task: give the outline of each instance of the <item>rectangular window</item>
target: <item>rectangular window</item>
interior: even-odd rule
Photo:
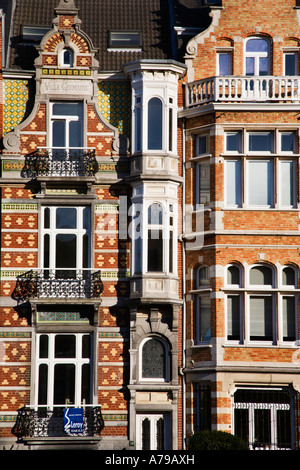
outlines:
[[[197,191],[198,195],[197,193],[196,202],[198,204],[206,204],[210,202],[210,163],[209,161],[207,162],[199,163],[197,166],[197,185],[196,183]]]
[[[289,52],[284,54],[284,75],[287,76],[294,76],[298,75],[298,52]]]
[[[136,48],[140,48],[141,46],[141,33],[137,31],[110,31],[109,34],[109,47],[114,48],[127,49]]]
[[[67,206],[52,206],[48,207],[44,207],[42,211],[43,243],[43,254],[42,267],[48,269],[53,272],[53,275],[58,276],[74,277],[77,272],[90,268],[91,258],[90,246],[91,216],[89,207],[81,206],[77,207]]]
[[[91,403],[91,399],[92,379],[91,374],[92,370],[91,366],[92,360],[92,338],[90,334],[83,333],[67,334],[50,333],[48,334],[42,334],[37,336],[38,358],[38,366],[37,371],[38,375],[36,395],[37,395],[37,405],[47,405],[50,409],[55,405],[73,405],[78,406]]]
[[[232,75],[231,52],[221,52],[223,53],[218,53],[218,75],[221,76],[228,76]]]
[[[210,296],[203,295],[197,297],[196,311],[196,341],[198,344],[202,342],[209,342],[211,337],[211,324],[210,326],[211,319]]]
[[[274,199],[274,177],[273,179],[274,171],[273,166],[274,164],[272,160],[252,160],[247,162],[248,164],[248,202],[250,206],[272,206]]]
[[[227,340],[240,340],[240,297],[237,295],[229,295],[227,298]]]
[[[235,160],[225,160],[225,203],[230,206],[241,207],[241,162],[240,158]]]
[[[210,384],[195,383],[194,386],[195,397],[196,409],[196,414],[195,431],[211,430],[211,388]]]
[[[197,137],[196,147],[196,151],[197,155],[200,155],[209,153],[208,142],[208,136],[206,135],[201,135]]]

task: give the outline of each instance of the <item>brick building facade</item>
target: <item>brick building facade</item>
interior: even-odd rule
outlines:
[[[187,46],[185,88],[186,98],[185,107],[179,114],[186,138],[186,203],[191,205],[195,226],[204,227],[204,236],[188,243],[186,254],[186,410],[187,433],[207,428],[217,429],[239,435],[249,442],[251,448],[294,449],[298,444],[298,400],[299,392],[298,367],[299,217],[299,93],[299,8],[293,0],[285,2],[265,2],[225,0],[211,9],[211,25],[192,39]]]

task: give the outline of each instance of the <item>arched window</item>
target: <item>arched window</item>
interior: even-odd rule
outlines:
[[[145,340],[142,345],[141,366],[141,379],[145,379],[163,381],[167,381],[169,377],[168,367],[169,369],[168,360],[168,348],[165,342],[158,338],[154,337],[150,337]]]
[[[162,101],[158,98],[154,97],[149,100],[148,105],[148,150],[162,150]]]
[[[252,76],[256,75],[263,76],[270,74],[270,47],[269,42],[267,39],[260,37],[252,37],[247,39],[245,49],[245,74],[248,76]]]
[[[200,266],[197,271],[197,275],[196,280],[197,288],[206,287],[208,287],[210,283],[209,278],[209,271],[208,266]]]
[[[227,284],[230,285],[240,286],[241,282],[240,268],[236,265],[230,265],[227,269]]]

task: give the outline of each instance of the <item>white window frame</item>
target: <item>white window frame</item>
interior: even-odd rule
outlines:
[[[231,285],[227,283],[227,269],[235,263],[225,266],[225,280],[224,284],[225,300],[225,334],[226,342],[230,344],[242,344],[249,346],[256,344],[267,346],[274,345],[276,346],[281,345],[289,347],[294,347],[298,340],[298,314],[299,296],[297,288],[298,276],[298,269],[294,266],[290,265],[286,265],[276,268],[265,263],[247,266],[240,271],[240,286],[235,284]],[[272,300],[272,332],[273,340],[255,339],[250,339],[250,305],[251,297],[270,297]],[[241,334],[239,340],[228,340],[227,322],[228,322],[227,298],[231,296],[240,296],[240,328]],[[295,305],[294,314],[295,312],[295,322],[294,326],[295,336],[295,340],[283,340],[283,298],[290,297],[294,299]],[[272,283],[259,285],[250,284],[250,273],[251,269],[258,266],[263,266],[272,270]],[[295,285],[284,285],[282,281],[282,276],[284,268],[293,268],[295,276]],[[242,279],[245,274],[245,287]]]
[[[218,50],[217,53],[217,76],[230,76],[232,75],[232,50],[229,50],[226,49],[222,50]],[[224,75],[224,74],[221,75],[220,72],[220,56],[224,55],[222,56],[226,55],[228,58],[228,62],[229,60],[228,66],[229,70],[227,71],[231,72]]]
[[[49,116],[50,114],[49,131],[50,129],[49,136],[49,143],[48,147],[52,149],[66,149],[66,150],[74,148],[74,149],[83,148],[84,146],[84,109],[83,102],[79,100],[77,101],[56,101],[50,101],[50,111]],[[82,114],[74,115],[55,115],[53,109],[54,105],[59,104],[72,104],[75,103],[82,103]],[[53,125],[55,121],[61,121],[65,122],[65,146],[55,147],[54,148],[53,141],[54,134],[53,129]],[[69,131],[71,122],[81,122],[81,133],[82,143],[81,147],[70,147],[70,133]]]
[[[177,255],[178,251],[177,243],[178,233],[178,206],[177,201],[169,199],[161,201],[155,200],[140,202],[134,202],[131,209],[132,221],[130,230],[132,243],[131,266],[131,270],[133,274],[163,274],[176,275],[178,270],[178,259]],[[148,231],[162,230],[162,271],[148,271]],[[162,209],[162,224],[148,224],[148,211],[152,204],[158,204]],[[140,269],[136,271],[135,245],[140,244],[139,248],[141,253],[140,265]],[[170,237],[172,236],[173,242],[172,271],[170,271]],[[136,231],[139,226],[139,232]],[[173,223],[170,222],[172,218]]]
[[[288,77],[289,76],[297,76],[298,74],[299,66],[298,61],[299,63],[299,51],[298,49],[296,50],[288,50],[283,52],[283,75]],[[286,74],[286,58],[287,56],[291,56],[295,57],[294,72],[293,74]]]
[[[267,58],[268,60],[268,71],[267,75],[270,75],[270,57],[271,51],[270,42],[267,37],[259,36],[251,36],[246,39],[244,43],[244,58],[245,56],[244,65],[244,75],[246,76],[246,59],[252,57],[254,58],[254,75],[252,76],[260,76],[259,71],[260,70],[259,65],[259,59],[262,58]],[[247,51],[247,44],[251,39],[255,39],[259,40],[264,41],[267,43],[268,47],[268,51],[266,52],[253,52]],[[247,75],[247,76],[251,76],[252,75]]]
[[[75,388],[74,392],[75,402],[70,406],[82,406],[81,399],[82,373],[82,365],[86,364],[90,364],[90,383],[91,387],[90,394],[90,405],[93,401],[92,387],[93,389],[93,335],[88,332],[68,333],[70,332],[42,332],[37,334],[36,339],[36,354],[35,395],[35,407],[47,407],[52,410],[56,405],[54,402],[54,369],[56,364],[75,364]],[[75,356],[74,358],[55,358],[55,338],[60,335],[64,335],[75,336],[76,345]],[[41,364],[47,365],[48,369],[47,398],[47,405],[38,405],[39,377],[39,368]],[[86,358],[82,357],[82,339],[84,335],[89,335],[91,339],[91,358]],[[48,336],[48,358],[39,358],[39,352],[40,338],[45,335]],[[65,404],[58,404],[61,405],[68,405],[67,403]]]
[[[164,419],[164,450],[171,450],[171,438],[172,434],[171,423],[171,418],[169,413],[165,413],[158,411],[154,413],[136,413],[136,450],[142,450],[142,424],[144,419],[148,419],[150,422],[150,450],[157,450],[156,437],[156,425],[159,419]]]

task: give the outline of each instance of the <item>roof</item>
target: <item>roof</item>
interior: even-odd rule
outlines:
[[[99,62],[99,70],[104,72],[119,71],[123,69],[123,64],[136,60],[147,59],[163,60],[176,58],[172,46],[172,39],[169,9],[170,4],[169,0],[75,0],[75,5],[79,9],[78,17],[81,21],[81,28],[90,38],[94,46],[98,51],[96,57]],[[37,57],[37,52],[33,44],[25,45],[20,34],[22,25],[45,26],[52,27],[52,22],[56,15],[54,10],[59,5],[59,0],[0,0],[0,6],[8,17],[6,22],[12,24],[9,32],[10,40],[8,47],[8,59],[6,63],[6,69],[23,70],[33,70],[34,57]],[[140,31],[142,39],[142,51],[124,51],[112,52],[108,51],[108,32],[117,30]]]

